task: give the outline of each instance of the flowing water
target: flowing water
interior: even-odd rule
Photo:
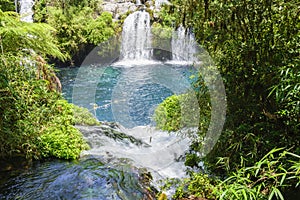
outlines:
[[[58,199],[109,199],[113,200],[130,199],[149,199],[149,195],[140,181],[142,172],[126,163],[121,160],[108,162],[104,164],[101,162],[101,158],[85,156],[79,162],[54,161],[50,161],[41,163],[37,163],[29,170],[24,171],[18,175],[10,176],[8,181],[4,184],[0,186],[0,199],[22,199],[37,200],[49,199],[53,200]]]
[[[151,47],[151,36],[150,17],[149,13],[144,11],[138,11],[129,15],[125,20],[123,25],[121,54],[121,58],[124,60],[131,60],[150,59],[152,54]]]
[[[173,33],[171,44],[172,48],[172,59],[173,63],[185,61],[187,61],[187,63],[191,63],[199,61],[198,60],[196,56],[196,55],[198,51],[197,47],[198,47],[193,34],[190,30],[191,29],[186,29],[182,26],[179,26],[177,30]]]
[[[166,178],[181,178],[185,176],[185,168],[182,157],[188,149],[190,141],[187,137],[181,137],[176,134],[156,130],[153,125],[152,115],[155,107],[167,97],[173,94],[179,94],[188,90],[190,86],[189,76],[194,73],[193,68],[188,67],[157,64],[153,65],[119,66],[110,66],[103,68],[95,66],[80,67],[94,75],[80,81],[75,81],[79,68],[71,68],[61,69],[59,74],[62,82],[64,96],[72,103],[72,89],[78,87],[84,88],[88,82],[97,84],[95,95],[95,104],[90,111],[101,121],[109,121],[101,126],[90,127],[86,126],[77,126],[81,131],[92,149],[83,152],[80,159],[74,162],[58,161],[51,161],[36,164],[31,168],[19,174],[8,176],[9,180],[0,186],[0,199],[95,199],[151,199],[147,191],[147,185],[143,184],[143,176],[150,172],[153,179],[152,184],[157,186],[159,180]],[[90,108],[91,101],[83,98],[82,106]],[[79,94],[83,96],[91,91],[86,89]]]
[[[138,6],[142,5],[141,1],[140,0],[136,0],[136,5]]]
[[[19,0],[20,6],[20,10],[19,12],[21,16],[21,20],[27,22],[33,22],[33,12],[32,8],[34,4],[34,0]]]
[[[77,126],[92,149],[82,152],[81,157],[78,161],[69,162],[65,161],[48,161],[40,163],[34,163],[33,167],[19,172],[15,171],[5,174],[1,174],[2,178],[0,184],[0,199],[124,199],[132,200],[139,199],[151,199],[153,195],[146,188],[150,187],[149,180],[153,179],[151,185],[157,186],[159,180],[167,178],[184,178],[186,168],[183,163],[183,157],[189,147],[190,139],[183,134],[163,132],[155,129],[155,124],[152,118],[154,111],[158,104],[171,95],[184,93],[191,89],[191,81],[189,77],[197,72],[193,67],[159,63],[152,60],[150,21],[149,13],[142,11],[137,11],[127,17],[124,23],[121,48],[119,61],[109,66],[91,65],[74,68],[60,69],[59,76],[63,86],[63,94],[68,101],[87,108],[93,113],[98,120],[104,121],[101,126]],[[175,52],[179,54],[184,52]]]

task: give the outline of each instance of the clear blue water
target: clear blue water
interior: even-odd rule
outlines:
[[[156,155],[161,155],[160,150],[165,153],[164,161],[173,163],[177,170],[182,172],[181,165],[175,162],[173,153],[168,154],[172,149],[172,145],[167,148],[161,148],[169,142],[173,143],[167,135],[156,138],[153,134],[152,149],[148,150],[146,146],[141,153],[141,147],[122,141],[115,141],[111,139],[93,142],[99,144],[105,142],[103,154],[107,153],[106,158],[101,154],[88,153],[78,160],[73,162],[53,160],[34,164],[30,169],[5,173],[0,173],[0,199],[52,199],[101,199],[123,200],[150,199],[147,189],[148,185],[143,184],[141,169],[135,166],[148,168],[142,163],[132,163],[128,161],[128,157],[118,157],[108,151],[105,145],[111,146],[112,152],[121,151],[116,144],[122,143],[121,147],[132,148],[131,152],[136,152],[136,159],[140,152],[145,161],[149,161],[147,151]],[[191,88],[191,81],[190,76],[196,71],[189,67],[155,64],[157,65],[132,66],[128,67],[114,66],[105,67],[89,66],[78,68],[67,68],[59,69],[58,75],[62,83],[64,97],[69,101],[89,109],[100,121],[115,121],[126,127],[132,127],[153,124],[151,118],[157,105],[170,95],[183,93]],[[147,132],[144,127],[138,127],[135,133]],[[153,142],[162,138],[168,141],[157,141],[157,147]],[[174,135],[173,139],[179,143]],[[148,135],[145,141],[149,142]],[[161,165],[157,168],[165,167]]]
[[[74,95],[76,99],[75,103],[87,108],[101,121],[108,121],[112,122],[117,121],[126,127],[130,127],[146,125],[153,125],[152,116],[157,105],[166,98],[174,94],[181,94],[192,88],[190,76],[196,73],[194,68],[187,66],[178,66],[159,64],[154,65],[149,65],[125,67],[119,66],[99,67],[89,66],[78,68],[64,68],[60,69],[58,74],[63,86],[63,93],[65,97],[69,102],[73,102]],[[73,88],[77,88],[75,93]]]
[[[70,200],[75,199],[116,200],[129,199],[147,199],[144,186],[140,183],[139,179],[140,173],[138,169],[126,164],[119,162],[118,165],[114,164],[102,164],[96,157],[87,157],[78,162],[79,161],[69,162],[56,160],[40,163],[35,163],[31,169],[24,171],[18,175],[9,177],[9,180],[4,184],[0,186],[0,199],[17,199],[40,200],[57,200],[66,199]]]

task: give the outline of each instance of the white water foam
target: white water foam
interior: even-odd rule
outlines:
[[[20,4],[20,10],[21,20],[27,22],[33,22],[33,13],[34,15],[32,8],[34,4],[34,0],[19,0]]]
[[[186,172],[185,174],[186,167],[181,159],[189,148],[190,140],[188,137],[181,137],[174,133],[168,133],[163,131],[157,130],[153,127],[147,126],[139,126],[129,129],[119,126],[119,131],[138,139],[142,140],[147,145],[137,145],[129,142],[121,141],[117,141],[104,135],[95,133],[90,135],[85,138],[91,143],[91,149],[82,153],[82,156],[87,155],[96,155],[105,157],[107,160],[117,158],[127,158],[134,166],[147,168],[151,173],[153,177],[153,181],[157,182],[162,179],[167,178],[181,178],[186,177]]]
[[[186,29],[182,26],[180,26],[174,33],[172,37],[171,45],[172,47],[172,61],[176,63],[177,62],[181,62],[182,65],[182,61],[184,61],[188,63],[193,63],[198,61],[198,59],[196,55],[198,50],[197,48],[198,46],[195,40],[194,36],[189,29]]]
[[[127,68],[137,66],[149,65],[153,65],[160,64],[160,62],[154,60],[146,59],[125,59],[121,60],[112,64],[112,66],[117,67],[122,67]]]
[[[127,17],[124,22],[122,35],[121,56],[120,56],[122,60],[144,60],[142,59],[150,60],[152,56],[151,41],[151,36],[150,17],[149,13],[144,11],[136,11]]]

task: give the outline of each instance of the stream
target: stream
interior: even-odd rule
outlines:
[[[96,91],[85,89],[75,95],[82,95],[79,105],[89,109],[99,121],[103,121],[102,126],[77,126],[92,149],[82,152],[80,160],[74,161],[66,161],[54,160],[42,162],[35,162],[31,168],[25,170],[9,172],[4,175],[0,185],[0,199],[125,199],[131,200],[140,199],[150,199],[155,197],[147,188],[153,188],[152,191],[159,187],[160,181],[166,178],[182,178],[186,176],[183,160],[184,153],[188,150],[190,142],[189,138],[180,136],[180,134],[163,132],[155,129],[155,124],[152,118],[156,106],[169,96],[173,94],[180,94],[185,92],[190,88],[191,82],[190,76],[196,71],[191,67],[158,63],[151,64],[126,66],[116,63],[105,68],[92,65],[79,68],[60,68],[58,74],[63,86],[63,94],[68,101],[72,102],[74,95],[74,88],[78,87],[83,88],[92,84],[96,84]],[[78,71],[85,72],[90,76],[78,78]],[[84,97],[90,95],[87,93],[94,93],[96,97],[92,100]]]
[[[77,126],[90,146],[91,150],[83,151],[79,159],[75,161],[49,160],[41,162],[35,161],[29,168],[0,173],[0,199],[104,199],[121,200],[155,199],[155,192],[165,178],[181,178],[186,177],[186,167],[184,163],[184,155],[188,151],[191,140],[184,131],[190,132],[192,130],[183,130],[179,133],[161,131],[156,129],[153,114],[158,104],[168,97],[174,94],[178,95],[192,90],[192,81],[191,76],[197,77],[197,70],[190,65],[181,63],[181,58],[188,56],[185,60],[191,60],[190,54],[196,52],[190,48],[191,43],[184,38],[186,31],[180,29],[178,36],[172,42],[173,46],[180,44],[180,48],[172,47],[173,59],[176,64],[160,62],[152,59],[153,55],[151,30],[149,13],[141,10],[130,14],[124,21],[120,54],[115,62],[104,65],[91,64],[70,68],[59,68],[57,74],[63,86],[63,96],[70,102],[88,109],[103,124],[99,126]],[[30,18],[31,1],[22,1],[21,5]],[[181,55],[185,52],[191,52],[186,55]]]

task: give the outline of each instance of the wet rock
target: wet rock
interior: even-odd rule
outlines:
[[[15,156],[11,158],[1,158],[0,161],[0,172],[10,171],[14,170],[27,169],[32,165],[32,160],[29,160],[27,159],[23,156]]]
[[[112,122],[112,123],[103,122],[102,121],[101,126],[81,126],[77,125],[76,128],[77,128],[82,132],[84,136],[88,136],[93,134],[98,135],[105,135],[106,137],[114,139],[116,141],[120,141],[126,143],[130,143],[139,146],[147,147],[151,147],[152,146],[147,143],[145,143],[145,142],[130,135],[124,134],[126,133],[121,132],[120,128],[117,123]]]

